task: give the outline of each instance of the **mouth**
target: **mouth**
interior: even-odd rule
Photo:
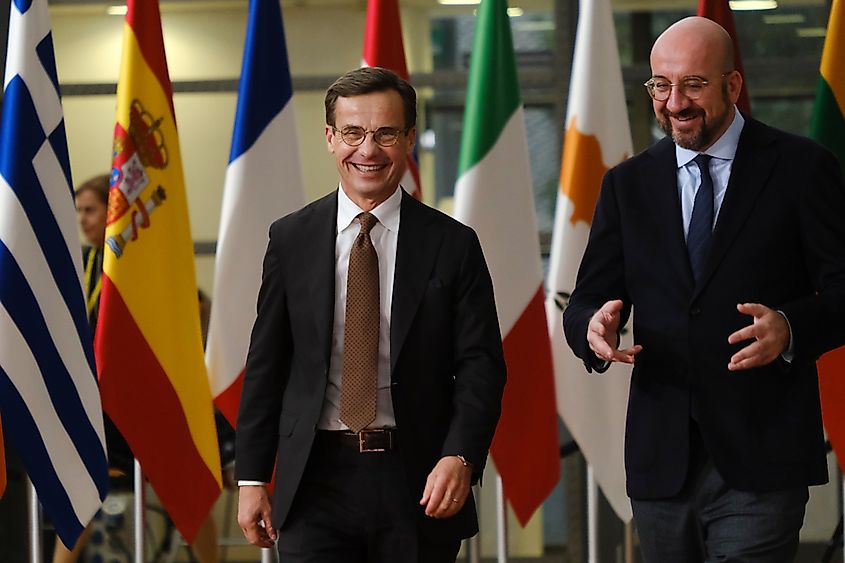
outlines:
[[[688,122],[703,116],[703,112],[696,111],[692,110],[687,110],[677,113],[666,112],[667,117],[674,121],[682,123]]]
[[[360,172],[365,173],[373,173],[378,172],[387,168],[387,164],[366,164],[350,163],[351,166]]]

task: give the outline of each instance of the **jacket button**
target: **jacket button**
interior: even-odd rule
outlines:
[[[700,314],[701,313],[701,309],[698,307],[692,307],[690,310],[690,315],[692,316],[696,316]]]

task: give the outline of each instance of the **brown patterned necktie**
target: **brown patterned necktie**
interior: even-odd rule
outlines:
[[[370,231],[378,221],[374,215],[365,212],[358,215],[360,230],[350,252],[347,287],[341,391],[340,420],[356,433],[375,420],[376,408],[380,308],[379,303],[379,276],[378,259],[370,237]]]

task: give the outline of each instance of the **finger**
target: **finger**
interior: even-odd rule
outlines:
[[[642,350],[642,345],[637,345],[621,350],[617,350],[613,352],[613,360],[629,364],[633,364],[635,360],[635,356]]]
[[[443,504],[446,490],[446,486],[445,483],[436,482],[433,488],[430,496],[426,505],[425,513],[429,516],[435,516],[441,505]]]
[[[749,325],[729,335],[728,340],[729,344],[735,344],[747,340],[758,338],[757,334],[757,330],[755,325]]]
[[[595,336],[587,339],[591,349],[597,357],[603,360],[608,361],[612,360],[614,352],[613,348],[603,339]]]
[[[433,482],[433,478],[430,473],[427,479],[425,487],[421,498],[419,502],[420,506],[426,506],[430,499],[434,483]]]
[[[733,371],[755,367],[761,363],[761,358],[760,354],[763,349],[763,345],[756,341],[743,348],[733,355],[728,366],[728,369]]]
[[[737,310],[741,313],[755,317],[759,317],[766,313],[769,309],[763,305],[755,303],[741,303],[737,305]]]
[[[600,310],[611,314],[611,316],[618,313],[622,310],[623,302],[617,299],[618,300],[612,300],[605,303]]]

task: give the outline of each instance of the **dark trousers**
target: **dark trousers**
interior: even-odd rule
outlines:
[[[284,526],[279,531],[277,546],[282,563],[454,563],[460,546],[459,541],[436,545],[418,534],[419,499],[411,497],[402,460],[397,451],[365,453],[339,443],[323,432],[318,432],[303,478]]]
[[[693,439],[691,469],[683,490],[674,498],[655,500],[631,500],[644,560],[648,563],[786,563],[793,561],[796,554],[808,496],[808,487],[763,493],[734,490],[726,484],[705,451],[696,430]]]

